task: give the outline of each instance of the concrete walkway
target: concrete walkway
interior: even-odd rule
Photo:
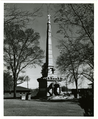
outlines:
[[[77,103],[77,102],[70,101],[58,102],[48,102],[37,100],[33,100],[33,99],[29,101],[27,100],[23,101],[18,99],[4,99],[4,116],[83,116],[83,109],[81,109],[81,108]]]

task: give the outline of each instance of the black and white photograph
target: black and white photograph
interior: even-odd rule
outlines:
[[[11,3],[4,3],[3,6],[3,26],[4,24],[3,33],[3,108],[3,117],[12,116],[51,116],[55,117],[60,116],[74,117],[72,116],[81,117],[94,117],[94,80],[94,23],[95,3],[27,3],[23,3],[13,2]]]

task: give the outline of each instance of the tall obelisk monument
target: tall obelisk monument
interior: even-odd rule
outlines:
[[[51,33],[52,35],[51,30],[51,21],[50,14],[48,15],[47,28],[47,32],[46,47],[46,60],[47,70],[48,68],[47,73],[47,96],[51,96],[60,94],[60,86],[61,85],[57,84],[57,82],[58,78],[56,72],[54,68],[53,59],[53,54],[52,50],[53,52],[52,47],[52,38]],[[59,91],[59,92],[57,91],[58,89]]]
[[[48,79],[53,76],[52,75],[54,72],[53,64],[52,49],[51,33],[51,28],[50,15],[48,15],[47,25],[47,29],[46,44],[46,61],[42,67],[42,77],[36,80],[39,82],[39,90],[38,97],[43,97],[47,96],[47,89],[49,85],[48,81],[50,81]]]
[[[47,33],[46,46],[46,60],[47,70],[48,68],[47,73],[47,79],[51,77],[53,77],[54,71],[53,60],[52,47],[52,43],[51,30],[51,25],[50,14],[48,15],[47,28]]]
[[[39,90],[38,97],[44,97],[48,95],[46,94],[53,94],[54,93],[52,89],[52,92],[49,91],[53,88],[52,84],[54,84],[55,80],[56,82],[58,78],[55,73],[53,62],[52,46],[52,42],[51,31],[51,23],[50,14],[48,15],[47,24],[47,29],[46,44],[46,61],[42,67],[42,77],[36,80],[39,82]]]

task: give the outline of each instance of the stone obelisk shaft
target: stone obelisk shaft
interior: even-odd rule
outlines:
[[[47,33],[46,46],[46,63],[48,71],[47,72],[47,77],[52,75],[52,72],[53,68],[52,70],[53,66],[53,58],[52,49],[52,45],[51,32],[51,26],[50,15],[48,15],[47,29]]]

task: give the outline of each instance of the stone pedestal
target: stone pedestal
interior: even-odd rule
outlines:
[[[39,88],[38,97],[41,98],[39,97],[43,98],[41,97],[47,97],[47,80],[42,78],[40,78],[36,80],[39,82]]]

